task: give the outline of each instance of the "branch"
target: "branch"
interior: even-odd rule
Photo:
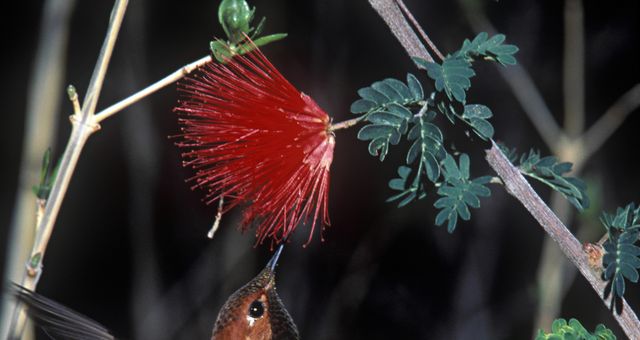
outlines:
[[[445,59],[444,55],[440,52],[436,46],[431,40],[423,29],[406,6],[402,0],[395,0],[399,7],[403,11],[407,18],[414,26],[418,31],[423,39],[428,45],[431,49],[438,57],[442,61]]]
[[[80,113],[75,113],[71,117],[73,128],[72,133],[61,160],[59,170],[46,205],[45,211],[41,221],[38,225],[33,255],[40,253],[40,258],[43,257],[50,237],[63,199],[65,195],[72,175],[85,142],[91,134],[100,128],[93,120],[95,108],[114,46],[125,12],[128,0],[116,0],[108,31],[89,85],[87,97]],[[25,286],[30,289],[36,288],[32,287]]]
[[[599,294],[604,291],[606,283],[595,273],[590,268],[588,258],[583,250],[582,245],[542,200],[523,177],[517,168],[512,165],[496,144],[492,141],[492,147],[487,151],[486,158],[490,165],[502,179],[508,192],[516,198],[530,213],[538,222],[551,238],[556,242],[567,257],[578,269],[598,294],[607,306],[610,299],[605,299]],[[640,339],[640,322],[629,304],[623,300],[624,307],[621,314],[613,313],[614,317],[630,339]]]
[[[365,118],[367,116],[366,114],[359,117],[350,119],[345,121],[343,121],[336,123],[330,125],[329,130],[333,132],[334,131],[342,129],[346,129],[351,127],[355,125]]]
[[[21,285],[34,291],[42,271],[42,262],[64,197],[81,152],[87,140],[91,134],[99,129],[99,125],[93,121],[95,108],[99,97],[103,82],[117,36],[125,13],[128,0],[116,0],[110,20],[106,38],[104,42],[89,85],[86,99],[81,112],[76,112],[71,116],[72,126],[72,132],[62,157],[57,175],[41,219],[37,225],[36,235],[28,265]],[[13,312],[11,331],[19,337],[22,332],[23,323],[19,323],[20,315],[19,309],[15,308]]]
[[[370,5],[374,8],[386,23],[394,35],[399,41],[410,57],[419,57],[428,61],[433,62],[434,60],[406,20],[397,4],[394,0],[369,0]]]
[[[564,128],[567,134],[572,138],[579,136],[583,133],[585,124],[585,109],[584,52],[584,39],[583,6],[581,0],[569,0],[565,2],[564,19],[564,47],[563,70],[564,114]]]
[[[96,123],[99,123],[147,96],[175,82],[196,69],[211,61],[211,56],[205,56],[189,64],[182,67],[171,74],[151,85],[128,97],[112,105],[96,114],[95,119]]]
[[[503,181],[508,192],[518,199],[521,203],[527,209],[554,241],[558,244],[565,255],[579,270],[607,306],[608,300],[599,295],[604,291],[605,284],[590,268],[587,257],[579,242],[542,200],[520,173],[508,160],[492,140],[492,147],[488,150],[486,160]],[[640,339],[640,322],[629,304],[623,301],[625,305],[621,314],[612,313],[628,337],[632,339]],[[396,22],[407,21],[401,14],[385,18],[385,21],[394,22],[396,26],[401,25]],[[383,0],[369,0],[372,6],[384,17],[378,8],[374,4]],[[420,47],[413,46],[414,51]],[[395,36],[400,40],[402,38]]]
[[[584,45],[585,33],[584,35],[583,6],[581,0],[565,0],[564,23],[563,84],[564,121],[563,130],[568,138],[561,139],[551,148],[562,160],[574,163],[574,174],[578,175],[579,171],[586,160],[583,156],[583,145],[575,142],[577,137],[583,134],[585,122]],[[533,334],[537,334],[538,330],[547,328],[560,313],[563,300],[568,290],[568,283],[572,282],[575,277],[575,270],[562,256],[561,250],[549,238],[545,238],[537,273],[538,288],[540,292],[537,307],[536,317],[533,326]],[[571,221],[574,211],[567,200],[564,199],[555,191],[551,197],[550,206],[560,220],[566,222]]]
[[[6,290],[11,282],[20,282],[24,272],[24,265],[29,255],[35,236],[36,217],[40,209],[40,202],[36,202],[31,186],[39,181],[43,151],[55,143],[57,132],[57,119],[60,108],[61,97],[58,92],[52,90],[63,87],[63,76],[66,72],[66,55],[70,23],[75,1],[59,0],[46,0],[44,4],[38,39],[38,44],[29,81],[26,112],[18,182],[14,203],[13,214],[5,242],[6,246],[5,251],[4,281],[0,286],[5,286]],[[10,338],[8,332],[11,321],[11,315],[14,305],[12,299],[2,299],[0,314],[2,318],[0,322],[0,339]]]
[[[603,115],[603,116],[586,131],[581,138],[584,145],[584,158],[587,159],[601,147],[604,143],[622,124],[629,114],[630,114],[640,107],[640,83],[638,83],[620,97]]]

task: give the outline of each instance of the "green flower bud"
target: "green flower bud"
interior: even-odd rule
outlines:
[[[254,15],[255,8],[250,8],[246,0],[222,0],[218,10],[218,18],[230,42],[234,44],[241,42],[244,38],[244,34],[249,34],[252,30],[250,25]]]

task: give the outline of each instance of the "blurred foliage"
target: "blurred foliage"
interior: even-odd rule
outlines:
[[[577,319],[570,319],[568,323],[565,319],[556,319],[552,325],[550,333],[546,333],[542,330],[539,330],[535,339],[538,340],[615,340],[616,338],[612,331],[601,324],[596,325],[594,332],[590,332],[585,329]]]
[[[607,230],[608,239],[603,245],[605,252],[603,259],[603,265],[604,269],[603,278],[609,281],[605,289],[604,296],[607,297],[613,292],[610,308],[616,310],[619,314],[622,309],[622,298],[625,292],[625,278],[630,281],[636,283],[638,282],[639,276],[637,269],[640,268],[640,247],[635,245],[640,234],[640,208],[636,207],[634,203],[630,203],[625,208],[618,208],[615,214],[602,213],[601,221]]]
[[[49,147],[44,153],[41,167],[39,184],[33,186],[32,189],[33,193],[41,200],[47,200],[53,186],[57,173],[59,166],[59,162],[52,170],[51,165],[51,150]]]

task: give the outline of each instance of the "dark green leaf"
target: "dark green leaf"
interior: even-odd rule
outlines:
[[[421,183],[409,180],[409,176],[412,171],[410,167],[402,166],[398,168],[399,178],[392,179],[389,183],[389,187],[394,190],[401,192],[387,199],[387,202],[390,202],[400,200],[398,207],[402,207],[416,199],[421,199],[426,196]]]
[[[392,126],[384,125],[367,125],[362,128],[359,132],[357,137],[361,140],[372,140],[377,138],[390,136],[396,134],[398,134],[396,130]],[[399,135],[394,138],[399,140]]]
[[[447,224],[447,230],[449,233],[453,233],[457,224],[457,219],[458,215],[454,212],[451,212],[449,215],[449,220]]]
[[[371,110],[377,106],[378,105],[374,102],[369,100],[363,99],[359,99],[354,102],[351,105],[350,111],[353,113],[365,113]]]
[[[374,82],[371,87],[377,91],[381,93],[394,102],[402,102],[404,99],[395,89],[385,82],[384,81],[380,81],[378,82]]]
[[[422,61],[430,78],[434,79],[436,90],[440,92],[444,91],[449,100],[456,100],[464,104],[466,99],[466,90],[468,90],[471,84],[469,79],[476,74],[471,67],[471,64],[464,56],[454,55],[452,56],[447,56],[443,61],[442,65],[431,62]]]
[[[364,99],[374,102],[378,105],[381,105],[390,102],[390,98],[386,96],[380,92],[370,87],[364,87],[366,88],[362,88],[357,91],[360,96]]]
[[[424,97],[424,93],[422,87],[420,83],[414,75],[408,72],[407,77],[407,83],[410,90],[413,96],[414,100],[422,100]]]
[[[393,178],[395,179],[390,180],[388,185],[391,189],[400,191],[403,190],[404,190],[404,185],[405,181],[403,179],[399,178]]]
[[[382,138],[377,138],[372,140],[369,144],[368,149],[370,155],[375,156],[380,156],[380,161],[384,161],[385,156],[388,152],[388,139]]]
[[[492,117],[493,115],[491,111],[487,106],[476,104],[464,105],[464,111],[462,115],[463,118],[478,118],[487,119]]]
[[[609,282],[610,291],[605,293],[611,293],[614,295],[611,301],[611,307],[613,310],[619,298],[622,298],[625,291],[625,278],[632,282],[637,282],[639,278],[638,268],[640,268],[640,248],[635,245],[640,233],[640,226],[633,224],[637,221],[638,213],[635,204],[632,203],[623,208],[618,208],[615,214],[603,213],[601,219],[607,231],[608,238],[603,245],[605,252],[602,261],[604,269],[603,278]]]
[[[435,220],[435,224],[438,226],[440,226],[446,221],[450,218],[451,210],[452,209],[446,208],[445,208],[438,213]]]
[[[489,182],[486,176],[473,180],[469,180],[470,170],[470,163],[468,155],[462,153],[459,158],[459,164],[456,164],[455,159],[448,153],[443,161],[445,177],[445,182],[436,192],[442,197],[435,202],[434,207],[441,210],[436,218],[436,224],[441,225],[448,219],[448,228],[449,232],[453,232],[457,223],[458,217],[463,220],[469,220],[471,216],[469,207],[476,208],[480,208],[480,202],[479,197],[490,195],[490,190],[482,184]]]
[[[583,181],[573,177],[563,175],[571,169],[571,163],[564,162],[560,163],[554,156],[540,157],[539,153],[531,149],[528,153],[522,154],[519,161],[520,164],[516,164],[522,173],[541,182],[562,194],[570,202],[580,210],[588,208],[589,204],[589,200],[586,194],[586,186]]]
[[[518,52],[518,48],[515,45],[503,44],[505,40],[505,36],[501,34],[495,35],[489,39],[486,33],[482,32],[475,37],[473,41],[465,40],[461,49],[452,55],[458,57],[462,57],[466,59],[472,60],[475,58],[481,57],[487,60],[494,60],[499,62],[503,65],[511,65],[517,63],[513,55]]]
[[[387,105],[387,108],[388,112],[392,113],[398,116],[402,117],[406,120],[407,120],[411,119],[413,115],[410,110],[403,106],[394,103]]]
[[[510,55],[502,55],[497,57],[497,61],[504,66],[514,65],[517,63],[516,58]]]
[[[454,179],[459,179],[461,178],[461,174],[455,161],[453,157],[449,154],[447,154],[445,159],[444,160],[443,164],[445,172],[446,180],[449,181],[453,178]]]
[[[407,196],[398,203],[398,207],[403,207],[410,203],[416,198],[417,194],[415,191],[411,191],[407,193]]]
[[[404,101],[415,98],[414,94],[411,91],[407,85],[396,79],[392,78],[388,78],[382,81],[387,84],[393,88],[396,92],[400,94]]]
[[[407,136],[408,140],[413,141],[406,158],[406,164],[412,164],[417,159],[419,159],[418,168],[418,177],[425,173],[428,179],[435,183],[440,176],[440,169],[438,164],[438,160],[444,152],[442,145],[443,141],[443,137],[439,127],[429,122],[435,117],[435,113],[429,113],[416,117],[412,119],[413,126],[410,130]]]
[[[374,112],[367,117],[367,120],[372,123],[390,126],[401,126],[406,120],[402,117],[400,117],[391,113],[385,112]]]
[[[479,118],[471,118],[468,123],[474,128],[474,132],[480,137],[485,140],[493,138],[494,132],[494,128],[487,120]]]

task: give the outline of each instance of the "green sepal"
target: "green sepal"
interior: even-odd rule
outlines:
[[[273,42],[281,40],[287,37],[289,35],[286,33],[274,33],[276,34],[272,34],[264,36],[263,36],[254,40],[254,44],[259,47],[262,46],[266,45]]]

